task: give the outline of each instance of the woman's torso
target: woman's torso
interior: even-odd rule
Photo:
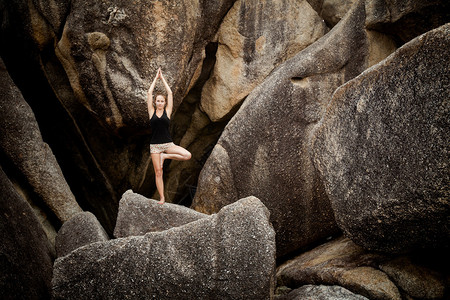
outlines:
[[[162,144],[172,142],[172,140],[169,131],[170,119],[169,119],[165,110],[161,116],[162,117],[158,117],[155,110],[150,120],[150,122],[152,130],[152,137],[150,143],[153,144]]]

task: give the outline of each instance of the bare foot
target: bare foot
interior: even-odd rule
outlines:
[[[164,204],[165,203],[165,199],[161,199],[158,203],[159,204]]]

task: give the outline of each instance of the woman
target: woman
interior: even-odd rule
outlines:
[[[159,68],[155,77],[148,91],[147,100],[148,109],[152,131],[152,135],[150,143],[150,149],[152,161],[155,172],[155,179],[158,192],[160,196],[159,204],[164,204],[165,202],[163,176],[163,164],[165,159],[184,160],[189,160],[191,157],[191,153],[185,149],[173,143],[169,131],[169,125],[173,107],[173,97],[172,92],[164,77],[160,68]],[[153,92],[157,79],[161,79],[165,87],[167,94],[167,103],[164,95],[157,95],[154,102],[153,99]]]

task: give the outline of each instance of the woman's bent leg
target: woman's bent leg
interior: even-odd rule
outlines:
[[[161,153],[161,163],[163,163],[165,159],[170,159],[182,161],[189,160],[191,157],[191,153],[187,150],[179,146],[175,145],[168,149],[163,153]]]
[[[152,153],[151,155],[155,173],[155,180],[158,192],[160,196],[160,201],[157,203],[163,204],[165,201],[164,192],[163,171],[161,163],[161,160],[160,155],[162,154],[156,153]]]

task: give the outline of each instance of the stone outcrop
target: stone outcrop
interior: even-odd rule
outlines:
[[[0,250],[0,299],[49,299],[50,295],[52,271],[52,262],[53,256],[51,247],[38,219],[29,205],[15,190],[12,184],[0,166],[0,233],[1,237]]]
[[[294,288],[309,284],[339,285],[355,293],[362,295],[371,299],[401,299],[400,292],[396,286],[385,273],[377,269],[377,263],[383,260],[383,256],[376,253],[369,253],[346,238],[339,238],[300,255],[296,258],[285,263],[278,268],[277,273],[277,277],[278,285]]]
[[[143,235],[149,232],[162,231],[175,227],[178,227],[208,216],[183,206],[167,203],[163,205],[158,204],[156,200],[149,199],[135,193],[130,189],[123,195],[119,205],[119,209],[116,226],[114,232],[114,236],[118,238]]]
[[[343,18],[354,3],[359,0],[344,0],[346,1],[338,0],[322,0],[321,6],[317,6],[320,12],[320,15],[325,21],[328,26],[333,27]]]
[[[448,56],[450,26],[446,25],[413,40],[405,45],[387,59],[341,87],[336,91],[318,130],[315,134],[314,151],[314,163],[320,173],[331,201],[338,225],[353,241],[366,248],[390,252],[405,252],[423,248],[448,248],[450,243],[448,150],[449,128],[448,100],[449,96],[449,79]]]
[[[249,95],[233,119],[229,122],[200,175],[198,187],[192,207],[197,210],[209,213],[216,212],[222,207],[245,196],[255,195],[271,210],[271,219],[277,234],[277,254],[281,256],[336,232],[333,213],[321,181],[312,163],[309,152],[309,137],[323,114],[334,90],[348,80],[356,76],[368,67],[372,57],[370,50],[380,45],[371,45],[372,40],[364,29],[365,16],[364,11],[364,3],[359,3],[349,13],[332,31],[276,69],[270,76]]]
[[[432,0],[426,1],[404,0],[395,0],[391,1],[379,0],[373,0],[369,1],[365,1],[367,16],[366,24],[368,28],[394,36],[398,43],[402,44],[426,32],[445,24],[450,21],[450,16],[448,12],[450,9],[450,3],[445,0]]]
[[[72,1],[71,13],[67,17],[62,36],[56,47],[56,53],[68,76],[72,88],[78,101],[97,116],[101,123],[115,131],[119,130],[123,127],[148,126],[148,114],[144,98],[157,69],[161,67],[174,94],[175,108],[179,105],[191,86],[199,76],[198,71],[201,66],[204,48],[217,29],[221,20],[234,1],[201,1],[153,2],[136,5],[132,2],[112,0],[92,3],[88,7],[83,0]],[[163,92],[162,85],[158,89]]]
[[[305,285],[291,292],[286,296],[275,298],[278,300],[304,300],[302,299],[317,300],[323,299],[332,300],[367,300],[367,298],[360,295],[357,295],[341,287],[337,286],[325,286]]]
[[[146,235],[117,239],[102,243],[96,243],[80,248],[65,256],[56,260],[53,281],[53,296],[58,299],[129,298],[142,299],[146,298],[173,299],[271,299],[274,286],[275,250],[275,233],[269,221],[269,211],[256,197],[248,197],[224,208],[217,214],[166,231],[147,233]]]
[[[214,36],[225,14],[233,4],[233,0],[157,2],[135,4],[131,2],[115,0],[91,3],[80,1],[43,0],[39,1],[14,1],[2,7],[1,54],[20,89],[26,92],[25,98],[35,113],[42,132],[56,156],[78,200],[85,208],[95,214],[108,232],[112,233],[120,197],[125,190],[138,187],[145,173],[152,178],[152,168],[145,163],[149,157],[148,145],[150,129],[146,105],[144,100],[146,91],[158,67],[162,68],[175,94],[175,100],[177,107],[197,79],[202,66],[205,47]],[[139,191],[148,195],[152,193],[155,186],[150,182]],[[159,93],[162,87],[158,84]]]
[[[203,88],[201,102],[201,108],[214,123],[229,115],[256,86],[260,84],[275,67],[293,56],[314,42],[328,31],[323,21],[305,0],[301,1],[288,0],[284,1],[269,0],[262,3],[258,0],[248,1],[238,0],[224,19],[218,32],[218,48],[216,54],[216,60],[213,72]]]
[[[449,292],[448,282],[449,278],[448,272],[444,270],[444,273],[439,272],[439,270],[432,270],[428,267],[423,265],[418,265],[413,261],[418,259],[415,257],[400,257],[380,263],[380,269],[389,276],[394,283],[406,294],[415,299],[444,299]],[[432,259],[434,261],[438,261],[439,268],[444,268],[439,260],[441,257],[445,257],[446,254],[431,257],[432,254],[426,254],[428,259]]]
[[[248,93],[261,83],[274,68],[293,56],[320,37],[328,30],[322,20],[306,1],[252,1],[236,1],[225,17],[214,41],[208,45],[202,71],[203,74],[184,101],[184,105],[180,109],[185,114],[188,106],[193,112],[189,122],[181,121],[187,117],[179,113],[174,118],[175,137],[181,131],[183,136],[177,140],[181,146],[187,148],[194,155],[189,162],[172,162],[166,173],[166,183],[170,190],[166,197],[167,201],[190,205],[192,191],[196,186],[200,171],[226,124],[236,111]],[[184,132],[179,129],[188,129]]]
[[[58,233],[55,240],[57,257],[65,256],[74,250],[83,246],[96,242],[104,242],[109,240],[109,237],[95,216],[89,212],[83,212],[76,215],[63,224]]]
[[[395,257],[365,250],[347,238],[341,237],[306,252],[280,266],[277,271],[278,286],[286,286],[293,289],[308,284],[337,285],[345,288],[354,293],[362,295],[370,299],[430,299],[443,299],[446,292],[446,273],[436,261],[443,258],[446,254],[424,253],[413,256],[407,256]]]
[[[2,96],[0,99],[0,146],[3,153],[6,157],[14,172],[22,175],[31,188],[33,193],[46,204],[62,223],[77,213],[82,212],[61,171],[60,167],[47,143],[43,141],[38,124],[30,107],[24,99],[21,93],[9,76],[9,75],[2,60],[0,60],[0,89]]]

